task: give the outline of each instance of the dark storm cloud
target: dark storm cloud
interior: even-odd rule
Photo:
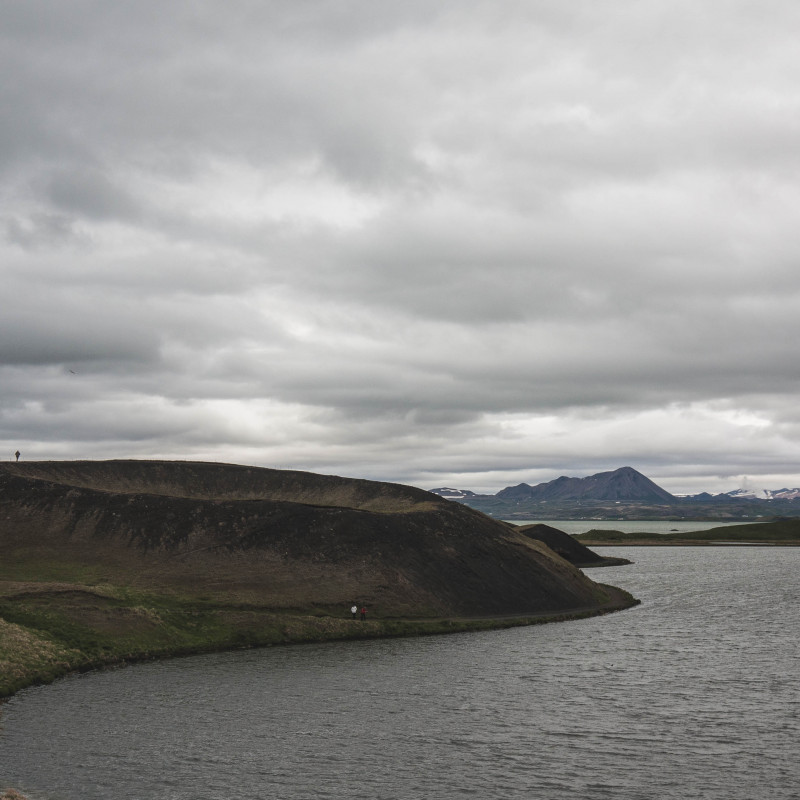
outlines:
[[[46,193],[52,206],[58,209],[93,219],[118,219],[137,215],[137,205],[124,190],[114,184],[107,176],[96,170],[83,168],[79,170],[59,170],[50,175],[47,182]]]
[[[800,333],[798,255],[800,92],[796,87],[798,10],[794,4],[590,2],[229,3],[224,9],[193,3],[6,2],[0,42],[0,100],[11,112],[0,132],[0,257],[4,313],[0,319],[0,442],[36,457],[219,457],[412,482],[494,490],[507,484],[633,464],[674,490],[728,488],[745,474],[800,484],[794,343]]]

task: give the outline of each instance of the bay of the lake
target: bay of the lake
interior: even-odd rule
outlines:
[[[0,786],[16,786],[34,800],[358,799],[433,800],[470,797],[495,799],[736,800],[800,798],[800,684],[800,547],[612,547],[602,554],[630,558],[634,565],[586,570],[593,579],[626,588],[643,601],[639,607],[592,619],[469,634],[280,647],[178,659],[71,677],[17,694],[0,711]]]

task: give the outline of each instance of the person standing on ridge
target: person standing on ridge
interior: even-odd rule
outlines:
[[[358,606],[354,604],[351,608],[352,618],[355,620],[357,618]]]
[[[16,460],[18,463],[21,454],[19,450],[18,449],[15,453]]]
[[[365,621],[366,619],[366,608],[365,606],[361,608],[361,621]]]

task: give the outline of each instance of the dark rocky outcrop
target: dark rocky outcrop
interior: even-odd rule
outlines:
[[[577,567],[612,566],[622,565],[631,563],[628,559],[603,557],[593,551],[565,532],[543,523],[536,523],[531,525],[521,526],[517,529],[526,536],[544,543],[552,550],[570,563]]]

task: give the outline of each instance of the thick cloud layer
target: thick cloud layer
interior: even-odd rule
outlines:
[[[13,0],[5,4],[0,49],[0,100],[6,112],[0,131],[0,447],[29,459],[131,457],[225,460],[493,492],[510,485],[633,465],[671,491],[723,491],[748,481],[771,488],[800,484],[799,340],[800,56],[796,43],[800,6],[785,2],[544,2],[233,2],[226,4]]]

